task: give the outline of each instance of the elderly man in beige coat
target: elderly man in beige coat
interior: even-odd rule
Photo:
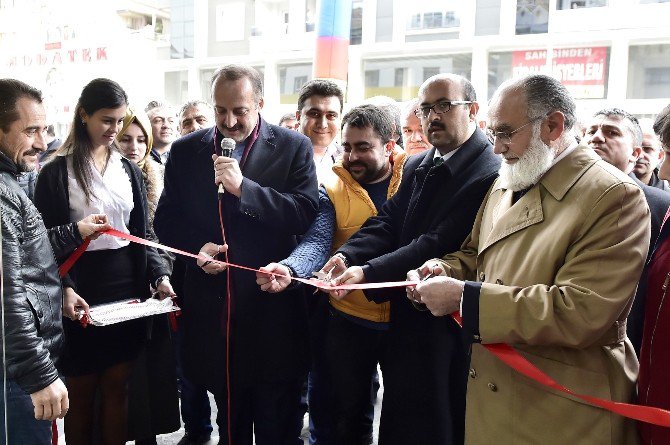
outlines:
[[[465,333],[473,340],[466,412],[466,444],[634,444],[638,442],[634,422],[539,385],[512,370],[482,346],[491,343],[508,343],[554,380],[578,393],[629,403],[633,397],[638,363],[625,333],[626,318],[648,248],[650,217],[644,195],[628,176],[606,163],[585,146],[578,146],[570,132],[575,120],[575,104],[566,89],[555,79],[540,74],[504,83],[492,97],[489,114],[496,152],[504,157],[500,175],[481,206],[472,231],[459,252],[425,263],[419,270],[408,273],[409,279],[418,279],[432,272],[440,275],[407,290],[409,298],[425,304],[437,317],[461,310]]]

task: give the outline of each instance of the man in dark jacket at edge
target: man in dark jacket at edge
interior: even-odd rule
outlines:
[[[402,182],[398,192],[384,204],[378,215],[370,218],[331,258],[321,271],[333,270],[334,284],[394,281],[405,280],[406,271],[421,266],[421,258],[429,258],[432,253],[457,251],[471,229],[479,206],[496,177],[500,162],[485,134],[476,125],[477,104],[475,91],[468,79],[452,74],[439,74],[426,80],[419,89],[419,106],[416,113],[433,148],[408,159],[405,165]],[[466,381],[468,366],[467,351],[458,326],[450,317],[434,317],[423,308],[412,307],[402,288],[392,289],[365,290],[365,295],[376,302],[391,301],[390,328],[380,361],[385,387],[378,441],[387,445],[415,443],[448,445],[463,443]],[[341,299],[345,291],[331,291],[331,297]]]
[[[57,227],[47,231],[39,213],[20,187],[17,178],[22,173],[34,170],[37,164],[38,155],[46,149],[44,134],[46,127],[46,116],[40,91],[22,82],[12,79],[0,79],[0,207],[2,231],[2,280],[3,290],[1,310],[4,316],[1,334],[4,359],[3,368],[7,385],[0,385],[0,442],[14,444],[51,444],[51,421],[64,417],[68,409],[67,389],[59,377],[56,365],[62,340],[62,291],[56,259],[62,260],[87,237],[110,228],[105,215],[90,215],[79,222]],[[7,431],[5,431],[5,414],[7,418]]]

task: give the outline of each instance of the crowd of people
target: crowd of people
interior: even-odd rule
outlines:
[[[670,442],[670,428],[628,419],[528,379],[497,359],[487,347],[504,342],[551,378],[581,395],[670,409],[669,312],[663,303],[670,278],[670,188],[670,163],[662,161],[670,149],[670,104],[653,119],[640,120],[621,108],[607,108],[581,120],[573,98],[558,80],[541,74],[512,79],[499,86],[490,101],[484,126],[476,91],[468,79],[448,72],[429,77],[408,104],[378,96],[345,108],[345,94],[336,82],[315,78],[301,88],[295,112],[282,116],[277,126],[263,118],[263,77],[252,67],[228,64],[213,74],[211,103],[196,100],[177,108],[156,99],[143,108],[133,107],[122,86],[110,79],[95,79],[82,88],[67,136],[61,141],[48,123],[40,91],[16,79],[0,79],[0,196],[2,227],[5,380],[0,433],[11,444],[47,444],[52,442],[52,420],[64,418],[66,444],[156,444],[156,436],[185,428],[180,445],[209,443],[213,430],[208,392],[216,399],[219,445],[300,445],[304,414],[309,413],[309,442],[314,445],[367,445],[373,442],[373,420],[381,370],[384,386],[378,435],[379,445],[525,443],[653,444]],[[84,326],[91,307],[130,298],[174,298],[181,316],[156,315],[107,326]],[[196,260],[104,233],[110,228],[197,255]],[[86,239],[86,251],[62,277],[59,268]],[[316,280],[322,291],[293,278]],[[383,283],[408,281],[409,285],[387,287]]]

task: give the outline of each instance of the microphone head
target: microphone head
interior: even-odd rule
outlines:
[[[230,157],[235,147],[236,143],[232,138],[223,138],[220,144],[222,152],[222,156]]]

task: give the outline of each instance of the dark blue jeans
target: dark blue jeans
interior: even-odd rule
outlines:
[[[50,445],[52,437],[52,422],[40,420],[36,420],[34,416],[34,408],[30,396],[25,392],[13,380],[7,380],[6,394],[7,402],[7,407],[6,411],[2,400],[4,397],[5,389],[0,382],[0,419],[0,443],[4,444],[6,439],[8,444],[35,445]],[[7,432],[5,432],[5,413],[7,416]]]

